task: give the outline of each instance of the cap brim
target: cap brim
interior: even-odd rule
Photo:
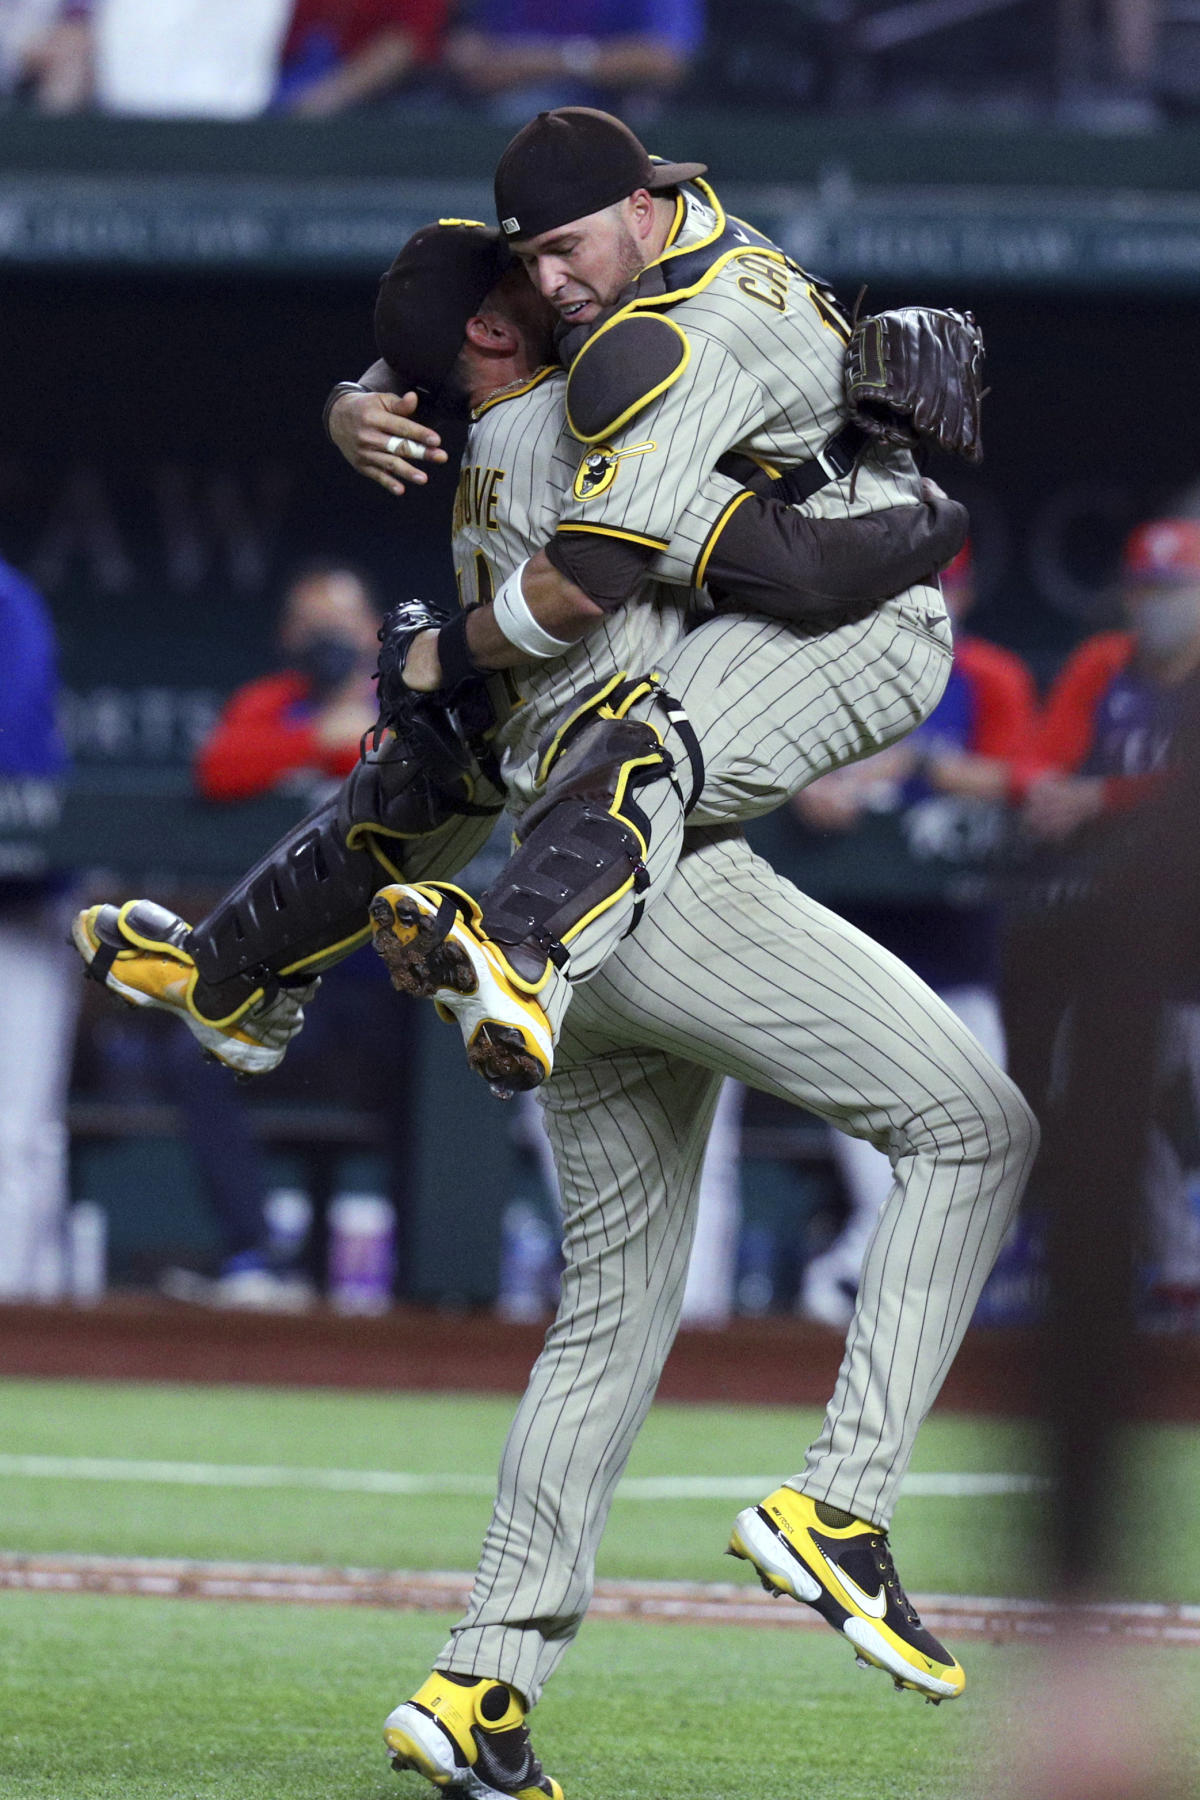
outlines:
[[[646,184],[649,190],[654,191],[674,186],[694,179],[707,173],[708,165],[695,162],[681,162],[679,163],[655,163],[652,179]]]

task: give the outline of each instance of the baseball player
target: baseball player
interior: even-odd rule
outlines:
[[[504,802],[493,757],[486,757],[491,777],[470,760],[439,706],[416,707],[352,773],[339,795],[284,837],[195,929],[147,902],[84,910],[75,924],[75,940],[93,975],[134,1004],[161,1004],[179,1012],[204,1048],[242,1073],[263,1073],[278,1063],[301,1020],[293,1002],[303,982],[359,945],[370,931],[365,909],[385,877],[414,881],[452,874],[482,847]],[[380,313],[423,392],[441,391],[462,351],[477,358],[480,405],[458,498],[460,579],[488,580],[486,553],[473,547],[481,531],[492,555],[519,558],[538,532],[550,529],[578,459],[563,416],[563,372],[537,365],[544,337],[539,318],[531,323],[529,287],[485,228],[453,222],[415,234],[385,282]],[[965,515],[950,502],[898,504],[864,519],[808,521],[780,497],[759,498],[732,561],[715,542],[707,568],[763,606],[828,620],[842,607],[848,582],[866,606],[936,567],[958,547]],[[623,665],[651,667],[686,635],[688,591],[681,588],[625,609],[574,654],[572,675],[556,674],[539,700],[541,718],[552,714],[581,682],[601,676],[610,690]],[[726,477],[711,475],[682,519],[680,540],[662,559],[664,572],[692,572],[694,542],[705,542],[733,496],[748,492]],[[728,621],[760,655],[758,674],[791,655],[797,640],[782,627],[730,617]],[[897,715],[907,727],[939,682],[941,656],[928,656],[919,681],[904,673]],[[491,717],[514,710],[507,680],[489,683]],[[410,420],[406,445],[427,444],[436,434]],[[484,347],[463,343],[464,326],[478,330]],[[489,295],[496,303],[485,318],[472,317]],[[628,687],[650,693],[648,680]]]
[[[460,505],[456,543],[460,585],[475,601],[439,634],[402,613],[385,639],[381,671],[420,691],[455,685],[470,673],[522,665],[495,737],[521,843],[507,869],[479,903],[448,884],[401,884],[376,900],[377,940],[398,985],[458,1015],[470,1062],[502,1093],[547,1077],[572,983],[589,979],[656,898],[679,853],[685,823],[723,825],[769,809],[825,770],[874,752],[908,732],[936,703],[949,670],[950,630],[936,582],[843,613],[839,629],[802,640],[783,627],[738,621],[715,662],[707,631],[671,656],[659,682],[652,677],[665,647],[637,638],[619,610],[654,557],[660,574],[699,586],[754,526],[753,496],[730,482],[726,504],[703,534],[683,519],[698,473],[732,452],[767,468],[828,519],[872,513],[921,496],[911,455],[874,445],[848,419],[843,385],[849,327],[830,295],[750,227],[727,218],[698,165],[654,165],[631,132],[607,115],[571,108],[541,116],[508,146],[496,177],[499,216],[565,324],[570,366],[559,462],[575,468],[564,505],[560,472],[553,511],[526,506],[507,426],[478,417],[469,457],[473,483],[512,483],[503,506]],[[621,671],[650,685],[597,678],[597,638]],[[407,320],[390,353],[403,367]],[[548,549],[529,558],[541,533]]]
[[[872,1658],[931,1694],[956,1691],[962,1672],[910,1615],[892,1571],[885,1582],[865,1571],[889,1556],[882,1533],[918,1420],[948,1363],[1020,1181],[1033,1130],[1017,1096],[955,1026],[901,967],[786,888],[738,842],[698,842],[680,868],[669,922],[662,907],[583,994],[615,1009],[600,1051],[569,1033],[566,1055],[547,1091],[568,1213],[568,1277],[560,1316],[510,1439],[498,1508],[470,1612],[423,1693],[398,1710],[388,1730],[396,1754],[445,1784],[478,1794],[558,1793],[531,1755],[524,1716],[586,1607],[592,1557],[609,1499],[671,1340],[691,1232],[694,1180],[716,1086],[696,1071],[726,1068],[894,1143],[902,1191],[880,1260],[891,1271],[889,1293],[867,1302],[863,1328],[853,1337],[830,1421],[802,1476],[767,1503],[762,1547],[751,1519],[739,1523],[739,1553],[750,1551],[779,1589],[809,1596]],[[883,1308],[887,1354],[894,1360],[892,1321],[907,1331],[905,1358],[893,1388],[874,1306]],[[636,1005],[615,986],[618,968],[645,942],[652,958],[632,975]],[[542,1458],[558,1512],[539,1504],[531,1474]],[[843,1567],[866,1604],[835,1583],[834,1566]],[[819,1574],[804,1574],[801,1538]]]

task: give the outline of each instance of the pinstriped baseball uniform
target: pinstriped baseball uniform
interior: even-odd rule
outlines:
[[[846,420],[843,366],[849,327],[831,295],[753,228],[726,216],[711,188],[699,181],[682,189],[673,235],[662,258],[640,277],[633,297],[585,341],[572,366],[567,415],[589,444],[597,441],[574,398],[589,360],[603,351],[605,337],[633,318],[668,325],[681,341],[679,367],[656,399],[603,432],[603,446],[617,458],[615,478],[606,485],[577,486],[560,515],[559,531],[636,537],[664,551],[678,535],[696,489],[696,471],[712,468],[727,451],[740,451],[768,466],[789,466],[818,456]],[[907,451],[873,447],[863,456],[855,480],[838,480],[821,487],[806,504],[815,517],[845,517],[920,498],[919,475]]]
[[[792,887],[737,840],[706,843],[684,855],[663,901],[595,978],[576,992],[543,1101],[564,1197],[566,1266],[560,1307],[507,1439],[496,1502],[467,1614],[438,1659],[438,1667],[505,1679],[534,1702],[584,1616],[607,1509],[675,1333],[695,1219],[697,1171],[722,1074],[809,1107],[837,1127],[872,1139],[892,1157],[896,1180],[868,1247],[854,1321],[823,1429],[791,1485],[886,1528],[917,1430],[944,1379],[1018,1200],[1036,1147],[1036,1124],[1018,1092],[949,1009],[894,956]]]
[[[535,799],[536,746],[547,725],[585,685],[617,674],[659,671],[672,695],[681,701],[704,749],[705,783],[691,823],[724,824],[769,810],[822,772],[882,748],[910,731],[936,704],[950,669],[950,629],[937,587],[911,589],[860,622],[813,637],[774,621],[731,614],[686,637],[688,582],[716,528],[747,490],[714,472],[698,483],[654,569],[682,585],[647,584],[639,603],[610,614],[560,659],[516,671],[492,683],[512,712],[498,736],[511,811],[517,816]],[[504,576],[550,535],[580,467],[580,447],[564,419],[562,373],[547,371],[490,399],[477,412],[462,469],[455,511],[454,554],[460,593],[465,600],[490,597]],[[639,805],[650,823],[645,893],[626,893],[588,922],[570,941],[570,976],[575,983],[592,976],[630,928],[635,904],[654,905],[678,859],[683,840],[685,787],[660,781],[639,791]],[[681,771],[687,769],[687,750],[652,697],[631,709],[658,729]],[[540,998],[557,1026],[571,994],[567,982],[555,971]],[[906,481],[879,485],[878,506],[914,498]]]
[[[726,1073],[804,1105],[892,1154],[897,1180],[868,1252],[860,1302],[825,1427],[794,1485],[885,1526],[919,1426],[943,1378],[1019,1197],[1036,1131],[1024,1102],[946,1007],[893,957],[775,875],[740,841],[707,841],[700,831],[638,929],[573,996],[551,1081],[541,1090],[564,1192],[566,1269],[561,1306],[505,1446],[497,1502],[467,1614],[438,1660],[439,1667],[507,1680],[533,1702],[583,1617],[608,1506],[675,1331],[694,1227],[698,1173],[721,1077]],[[867,620],[812,639],[763,621],[723,616],[685,639],[680,601],[658,589],[605,621],[558,664],[516,673],[520,703],[501,737],[518,808],[528,796],[527,759],[541,727],[580,684],[652,658],[699,722],[709,764],[714,819],[762,810],[805,778],[901,734],[941,690],[949,646],[937,591],[913,591]],[[561,432],[561,380],[550,376],[484,410],[471,436],[457,522],[456,561],[469,597],[487,556],[484,593],[548,534],[547,517],[578,467],[577,448]],[[730,499],[716,485],[675,520],[664,558],[690,570]],[[904,488],[909,473],[887,469],[875,479]],[[850,508],[848,492],[823,493],[824,506]]]

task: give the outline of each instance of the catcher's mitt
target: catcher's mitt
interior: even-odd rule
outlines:
[[[852,418],[871,438],[912,448],[924,440],[976,463],[982,458],[981,424],[983,337],[971,313],[912,306],[868,317],[854,325],[845,358],[845,391]]]
[[[380,648],[376,675],[381,718],[389,724],[395,716],[406,716],[414,697],[403,683],[403,670],[414,639],[423,631],[438,628],[444,621],[435,615],[421,599],[415,598],[395,604],[386,614],[378,633]]]

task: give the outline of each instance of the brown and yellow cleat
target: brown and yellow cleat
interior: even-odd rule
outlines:
[[[446,1792],[476,1800],[564,1800],[560,1784],[546,1775],[531,1746],[524,1705],[515,1691],[500,1681],[435,1671],[411,1699],[397,1707],[385,1721],[384,1736],[396,1772],[415,1770]]]
[[[433,998],[442,1017],[458,1019],[470,1067],[483,1076],[499,1099],[538,1086],[549,1076],[553,1065],[554,1041],[550,1022],[538,1001],[511,968],[498,947],[483,933],[479,908],[469,896],[447,883],[393,884],[381,889],[370,905],[375,948],[387,965],[394,987],[411,996]]]
[[[886,1534],[874,1526],[785,1486],[736,1517],[728,1552],[753,1564],[765,1589],[811,1605],[853,1644],[860,1664],[880,1668],[891,1675],[898,1689],[913,1689],[933,1703],[962,1694],[966,1676],[957,1661],[924,1626],[898,1580]]]
[[[262,988],[252,991],[237,1011],[225,1017],[206,1017],[197,1003],[200,974],[186,946],[191,929],[182,918],[155,903],[139,899],[121,904],[90,905],[75,916],[71,939],[87,967],[86,973],[128,1004],[168,1011],[182,1018],[206,1053],[241,1075],[258,1075],[274,1069],[282,1060],[288,1045],[303,1025],[303,1004],[315,991],[315,983],[267,994]]]

